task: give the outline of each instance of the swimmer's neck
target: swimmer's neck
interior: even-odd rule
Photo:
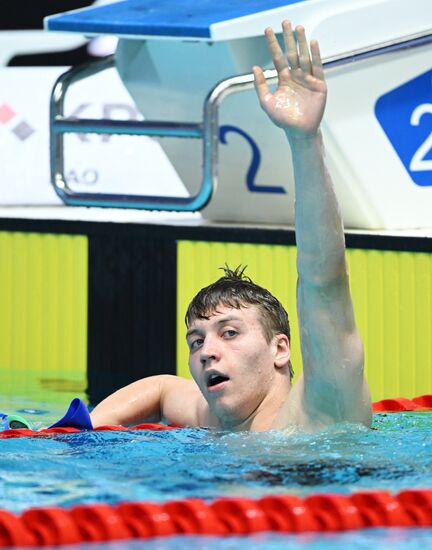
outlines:
[[[210,410],[210,413],[212,418],[211,427],[225,431],[238,432],[242,431],[261,432],[268,431],[272,429],[279,429],[281,412],[283,411],[284,406],[287,396],[276,398],[272,395],[267,395],[254,411],[252,411],[246,418],[235,415],[223,414],[218,415]]]

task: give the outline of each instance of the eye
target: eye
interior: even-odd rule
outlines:
[[[189,342],[189,347],[191,351],[193,351],[197,349],[202,345],[203,341],[203,339],[202,338],[198,338]]]
[[[233,338],[238,334],[236,330],[232,329],[227,329],[229,330],[225,330],[223,334],[224,336],[225,337],[229,338]]]

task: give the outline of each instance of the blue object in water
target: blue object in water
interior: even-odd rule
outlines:
[[[85,404],[82,400],[78,398],[74,398],[71,403],[65,415],[59,420],[55,423],[48,427],[50,428],[61,427],[71,427],[79,429],[89,430],[93,430],[93,427],[87,406]]]

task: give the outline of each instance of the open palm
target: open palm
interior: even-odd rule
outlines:
[[[287,131],[289,135],[306,135],[316,133],[322,118],[325,106],[327,89],[324,77],[318,43],[312,40],[309,51],[303,27],[296,27],[298,46],[295,40],[291,26],[287,20],[282,23],[286,52],[286,56],[282,51],[272,29],[266,29],[265,33],[274,64],[278,74],[278,88],[273,94],[269,88],[261,68],[254,66],[255,84],[260,103],[263,109],[274,123]]]

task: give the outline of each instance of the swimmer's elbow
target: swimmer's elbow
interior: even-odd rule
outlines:
[[[349,278],[349,274],[345,256],[345,249],[337,250],[333,253],[321,258],[314,254],[298,253],[297,258],[297,270],[300,283],[310,288],[321,289],[332,288],[346,284]]]

